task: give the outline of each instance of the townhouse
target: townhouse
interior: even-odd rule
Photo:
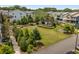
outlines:
[[[32,15],[33,15],[34,12],[32,11],[26,11],[14,10],[0,10],[0,13],[4,14],[2,15],[6,15],[10,16],[10,21],[16,20],[20,20],[23,16]]]

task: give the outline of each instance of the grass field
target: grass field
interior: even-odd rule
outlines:
[[[43,43],[46,47],[57,42],[66,38],[70,36],[70,35],[65,34],[61,32],[56,31],[52,29],[49,29],[38,27],[37,28],[39,31],[42,37],[41,42],[43,42]],[[28,27],[29,31],[33,29],[35,26],[28,26],[27,29]]]

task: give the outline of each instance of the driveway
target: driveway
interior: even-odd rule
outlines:
[[[57,43],[48,47],[38,51],[39,52],[33,53],[36,54],[63,54],[67,53],[67,52],[75,49],[75,45],[76,35],[71,36],[73,37],[68,38]]]

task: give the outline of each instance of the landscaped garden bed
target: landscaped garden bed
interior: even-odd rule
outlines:
[[[40,41],[43,44],[43,47],[47,47],[54,44],[60,41],[63,40],[66,38],[70,37],[71,35],[68,34],[65,34],[63,32],[56,31],[54,29],[44,28],[43,27],[39,27],[39,26],[26,26],[24,27],[25,26],[21,27],[21,29],[24,29],[25,28],[28,29],[29,32],[31,32],[34,28],[37,28],[41,36],[41,40]],[[39,48],[38,47],[33,47],[32,45],[30,47],[33,48],[33,50],[31,50],[32,53],[33,51],[37,51]],[[28,49],[28,52],[30,48]],[[61,28],[61,27],[60,27]],[[58,30],[58,29],[57,30]],[[40,47],[41,48],[41,47]],[[30,52],[29,53],[30,53]]]

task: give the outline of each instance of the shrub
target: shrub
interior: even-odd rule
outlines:
[[[11,41],[7,42],[4,42],[4,44],[12,47],[13,46]]]
[[[64,29],[65,32],[68,33],[74,33],[75,29],[73,25],[67,24],[65,24]]]
[[[33,49],[33,45],[29,44],[27,50],[28,53],[32,53]]]
[[[29,39],[29,32],[28,32],[28,29],[26,29],[24,28],[24,29],[19,29],[19,33],[17,37],[17,41],[19,46],[19,45],[22,51],[25,52],[27,50],[28,44],[30,42],[28,40]],[[27,41],[28,41],[28,42]]]
[[[10,54],[14,53],[13,49],[11,49],[13,48],[7,45],[0,45],[0,54]]]
[[[73,26],[71,26],[71,33],[74,33],[75,29],[75,27]]]
[[[28,51],[26,52],[31,53],[33,51],[33,47],[37,47],[38,44],[39,46],[41,45],[36,43],[38,42],[42,39],[41,38],[39,31],[38,32],[37,28],[34,28],[32,32],[31,31],[30,36],[28,30],[29,29],[23,28],[19,28],[21,29],[15,30],[16,37],[18,44],[20,47],[21,51],[25,52]]]
[[[23,52],[25,52],[27,48],[27,44],[25,38],[26,37],[21,37],[21,39],[19,43],[20,47]]]
[[[23,25],[28,24],[28,19],[24,16],[23,18],[22,16],[21,23]]]
[[[33,39],[36,40],[40,40],[41,38],[39,31],[38,31],[36,27],[34,30],[33,28]]]
[[[37,29],[36,27],[35,29],[32,29],[34,30],[30,33],[30,37],[31,41],[30,43],[34,45],[36,48],[36,42],[40,40],[41,40],[41,36],[38,30]]]
[[[53,23],[54,28],[56,28],[56,23]]]
[[[31,15],[28,15],[28,23],[32,23],[33,21],[33,19]]]

